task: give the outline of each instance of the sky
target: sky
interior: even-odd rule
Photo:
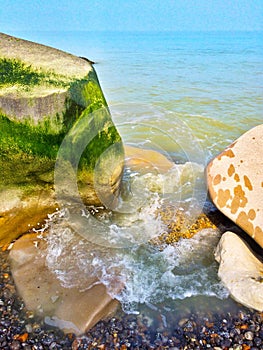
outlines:
[[[183,30],[192,31],[215,30],[263,30],[263,0],[99,0],[45,0],[1,0],[0,15],[0,31],[10,34],[21,31],[43,31],[47,30],[70,31],[80,30],[87,31],[174,31]]]

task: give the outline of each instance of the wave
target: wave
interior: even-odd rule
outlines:
[[[137,313],[140,304],[153,305],[170,300],[183,299],[198,295],[213,296],[223,299],[227,297],[228,293],[217,278],[217,266],[214,260],[213,251],[220,237],[219,232],[215,229],[204,229],[190,239],[182,239],[170,245],[155,245],[149,242],[168,229],[157,212],[166,202],[173,204],[174,208],[186,208],[184,213],[194,220],[202,208],[198,208],[199,201],[192,195],[196,195],[193,185],[203,172],[203,167],[194,163],[178,164],[169,172],[165,174],[154,174],[150,173],[142,174],[135,173],[130,179],[130,185],[133,195],[131,199],[120,204],[119,211],[102,213],[96,217],[78,212],[78,208],[69,208],[53,216],[49,223],[49,233],[46,238],[47,244],[46,262],[49,269],[60,281],[63,286],[69,288],[75,287],[83,291],[87,290],[97,283],[103,283],[107,288],[109,294],[120,302],[124,311],[128,313]],[[77,213],[79,226],[72,222],[72,215],[70,211],[74,209]]]

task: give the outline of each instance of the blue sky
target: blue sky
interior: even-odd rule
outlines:
[[[263,30],[263,0],[99,0],[64,0],[59,1],[37,0],[1,0],[0,15],[0,31],[12,34],[19,31],[52,30],[89,30],[93,31],[100,30],[116,30],[120,31],[129,30],[163,31],[184,30]]]

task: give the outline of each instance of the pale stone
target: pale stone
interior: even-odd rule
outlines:
[[[10,252],[11,269],[18,292],[24,300],[27,309],[44,318],[46,323],[60,328],[66,332],[73,332],[77,334],[81,334],[92,327],[100,320],[110,316],[115,312],[118,306],[118,302],[114,300],[107,294],[106,287],[93,277],[90,278],[90,289],[82,292],[76,288],[64,288],[54,274],[47,268],[45,260],[45,249],[46,245],[45,241],[37,236],[37,234],[28,234],[23,236],[15,242]]]
[[[126,166],[135,171],[145,172],[152,171],[156,171],[159,173],[164,173],[168,171],[174,167],[174,163],[158,151],[151,150],[147,149],[143,149],[129,145],[124,145],[125,158]]]
[[[233,232],[227,231],[221,238],[215,252],[215,257],[219,264],[219,268],[218,275],[231,294],[234,299],[247,307],[252,308],[261,312],[263,311],[263,263],[255,257],[255,256],[241,238]]]
[[[263,248],[263,152],[263,124],[248,131],[240,137],[224,151],[210,162],[207,168],[207,180],[209,192],[212,200],[219,210],[244,230]]]

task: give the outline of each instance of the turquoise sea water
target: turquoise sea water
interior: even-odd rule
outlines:
[[[167,32],[161,33],[117,32],[41,32],[15,33],[22,37],[56,47],[80,56],[84,56],[96,62],[95,68],[98,74],[101,85],[111,108],[114,120],[118,123],[130,121],[135,122],[138,115],[138,108],[133,112],[133,106],[148,105],[143,109],[148,109],[158,115],[158,110],[163,111],[159,122],[155,121],[156,126],[169,131],[169,126],[180,119],[184,121],[203,148],[208,159],[219,152],[237,137],[253,126],[260,124],[263,120],[263,32]],[[120,104],[117,109],[124,109],[122,116],[115,112],[115,106]],[[176,141],[176,133],[180,133],[180,126],[173,136]]]
[[[126,33],[48,32],[40,33],[19,33],[25,37],[57,47],[80,56],[85,56],[96,62],[95,68],[97,72],[109,105],[137,103],[160,107],[175,113],[171,118],[179,116],[185,120],[194,133],[213,154],[220,150],[223,146],[253,126],[263,122],[263,57],[262,32],[207,32],[143,33]]]
[[[53,221],[48,258],[48,266],[55,271],[64,284],[85,289],[85,275],[95,274],[107,287],[110,294],[119,300],[126,312],[138,312],[145,306],[167,318],[173,308],[186,310],[191,305],[203,304],[198,298],[209,298],[203,303],[210,307],[222,299],[227,306],[228,293],[217,277],[217,265],[212,256],[220,235],[216,230],[205,231],[191,239],[165,248],[160,252],[147,244],[148,240],[166,230],[154,213],[167,198],[176,207],[183,205],[189,215],[193,217],[202,210],[206,196],[204,169],[207,162],[248,129],[263,122],[263,32],[135,33],[42,32],[38,33],[15,33],[21,37],[65,50],[79,56],[84,56],[96,62],[95,67],[114,120],[125,142],[160,151],[176,164],[174,170],[167,174],[132,174],[129,184],[132,188],[133,197],[140,196],[131,201],[132,211],[126,209],[130,204],[125,203],[107,224],[109,241],[106,250],[91,246],[85,241],[80,241],[60,228],[59,223]],[[85,226],[83,237],[94,235],[94,224],[91,230]],[[128,249],[119,249],[124,238],[129,240]],[[57,258],[58,251],[65,256],[63,264]],[[119,285],[125,286],[120,293]],[[100,225],[95,234],[99,236]],[[66,260],[71,267],[67,268]]]

